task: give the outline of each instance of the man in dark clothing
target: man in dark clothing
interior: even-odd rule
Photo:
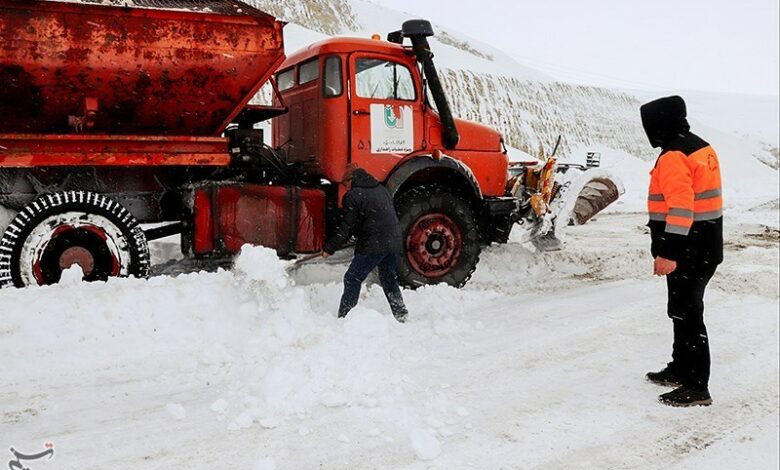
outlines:
[[[649,225],[651,232],[651,253],[654,258],[654,274],[667,277],[668,295],[667,315],[672,319],[674,335],[672,361],[662,371],[648,373],[647,378],[650,382],[678,388],[659,397],[662,403],[673,406],[709,405],[712,401],[708,388],[710,369],[710,358],[707,332],[704,322],[704,306],[703,299],[706,287],[723,258],[721,175],[717,155],[709,144],[691,132],[686,117],[686,105],[681,97],[674,96],[659,99],[643,105],[640,109],[643,126],[652,145],[662,149],[652,173],[648,197]]]
[[[344,277],[344,289],[339,308],[338,317],[343,318],[357,304],[362,284],[372,270],[378,268],[379,280],[394,316],[400,323],[405,321],[407,312],[397,280],[398,256],[402,249],[402,237],[399,223],[390,194],[384,186],[362,169],[354,166],[348,168],[345,180],[350,186],[343,199],[343,218],[334,236],[325,243],[323,256],[327,257],[335,252],[352,236],[357,237],[354,257]]]

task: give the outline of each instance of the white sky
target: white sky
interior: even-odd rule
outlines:
[[[595,85],[654,90],[695,90],[780,95],[779,67],[778,0],[477,0],[369,0],[394,9],[408,12],[452,28],[507,52],[523,64],[543,71],[559,79]]]

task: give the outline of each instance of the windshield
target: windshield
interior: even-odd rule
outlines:
[[[416,99],[414,84],[411,73],[407,67],[401,64],[381,59],[358,59],[356,66],[356,81],[357,95],[364,98],[403,100],[412,101]]]

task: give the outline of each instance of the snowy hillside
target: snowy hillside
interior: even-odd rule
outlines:
[[[481,122],[502,130],[509,145],[536,156],[548,153],[559,134],[563,135],[561,153],[564,157],[584,159],[585,153],[572,156],[572,149],[579,145],[614,148],[648,160],[656,153],[645,143],[646,139],[641,126],[625,124],[636,120],[640,103],[634,98],[621,92],[598,88],[566,84],[561,82],[544,82],[528,80],[508,76],[479,73],[468,70],[448,69],[442,74],[447,84],[454,112],[460,117]]]

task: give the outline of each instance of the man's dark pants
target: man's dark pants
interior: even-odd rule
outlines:
[[[406,315],[406,310],[397,279],[398,254],[393,253],[374,255],[364,255],[356,254],[353,259],[344,277],[344,290],[339,309],[339,317],[345,316],[358,302],[362,284],[373,269],[378,267],[379,280],[392,311],[396,317]]]
[[[707,331],[704,322],[704,306],[703,299],[706,287],[715,272],[715,266],[700,268],[679,268],[667,276],[668,296],[668,316],[673,320],[674,334],[672,361],[669,365],[670,370],[682,381],[683,385],[702,390],[707,389],[710,373],[710,355]]]

